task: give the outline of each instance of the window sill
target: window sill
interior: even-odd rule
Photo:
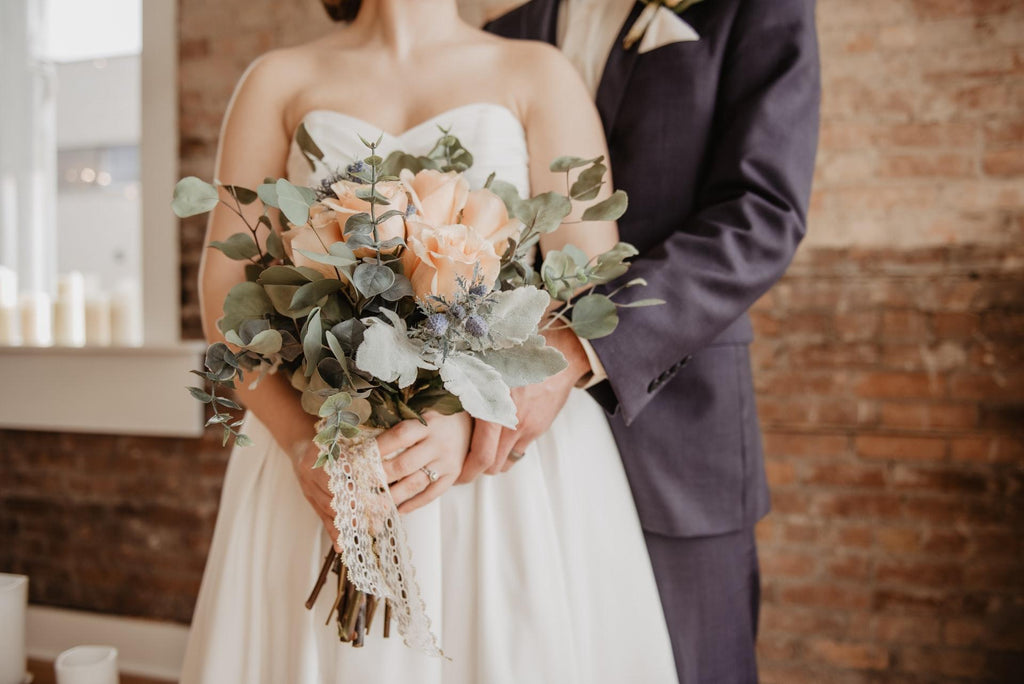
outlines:
[[[194,378],[187,371],[200,368],[205,342],[187,341],[176,345],[132,347],[59,348],[0,347],[0,376],[3,380],[3,394],[0,403],[0,427],[27,430],[180,437],[196,437],[203,432],[203,407],[183,389]]]

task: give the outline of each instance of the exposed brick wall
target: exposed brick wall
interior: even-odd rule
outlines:
[[[753,361],[775,510],[758,528],[765,584],[760,653],[765,683],[893,681],[1019,681],[1024,671],[1024,549],[1019,532],[1024,516],[1024,249],[950,247],[905,251],[822,249],[804,252],[781,283],[753,310],[758,334]]]
[[[760,652],[764,682],[771,684],[890,682],[1014,682],[1024,670],[1024,554],[1020,538],[1024,475],[1024,211],[1024,5],[1016,0],[818,0],[825,91],[821,150],[808,240],[786,278],[755,307],[754,366],[775,508],[759,529],[764,575],[764,602]],[[31,573],[33,602],[187,622],[211,533],[226,456],[213,433],[198,441],[0,431],[0,569]],[[221,116],[238,76],[257,53],[329,30],[317,2],[283,3],[270,0],[181,0],[181,173],[210,177]],[[183,325],[188,337],[199,336],[195,283],[203,224],[189,220],[182,228]]]

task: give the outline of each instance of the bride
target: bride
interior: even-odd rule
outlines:
[[[336,626],[325,625],[331,601],[326,590],[310,612],[303,603],[335,538],[325,474],[310,467],[315,459],[313,419],[302,411],[286,378],[269,376],[255,389],[238,389],[248,411],[245,430],[256,446],[234,449],[226,474],[219,516],[192,624],[181,681],[185,684],[458,683],[471,684],[675,682],[671,648],[644,541],[616,446],[600,408],[584,391],[574,389],[550,431],[537,439],[509,472],[456,486],[471,439],[472,421],[466,414],[426,416],[428,426],[407,420],[377,438],[385,463],[393,497],[403,513],[418,579],[435,634],[450,660],[429,657],[407,647],[395,635],[385,640],[376,624],[360,649],[338,642]],[[527,195],[563,189],[564,177],[548,172],[548,163],[558,155],[598,156],[606,151],[600,122],[578,75],[556,50],[542,44],[498,39],[461,22],[452,0],[323,0],[332,15],[350,20],[319,40],[264,55],[243,76],[225,117],[215,175],[221,182],[255,188],[268,175],[315,187],[332,171],[325,166],[311,170],[293,137],[302,123],[335,169],[367,155],[360,138],[381,139],[382,155],[396,149],[426,154],[443,127],[459,138],[476,159],[466,178],[479,187],[492,171]],[[240,266],[214,250],[205,250],[201,279],[203,318],[208,337],[219,337],[215,324],[228,289],[245,278]],[[594,255],[617,242],[614,223],[563,226],[540,243],[544,251],[571,243]],[[573,383],[588,369],[579,342],[566,330],[550,333],[549,342],[573,350],[563,381]],[[222,240],[237,230],[237,217],[219,207],[211,217],[206,241]]]

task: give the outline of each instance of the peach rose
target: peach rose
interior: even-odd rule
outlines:
[[[449,225],[458,223],[458,215],[465,205],[469,194],[469,185],[462,174],[453,171],[445,172],[425,168],[414,175],[408,168],[400,171],[400,178],[407,191],[416,210],[414,216],[417,221],[433,226]]]
[[[404,187],[400,182],[378,182],[375,189],[391,203],[384,206],[377,206],[375,210],[378,215],[391,210],[402,212],[403,216],[393,216],[378,226],[378,238],[383,241],[396,237],[405,237],[404,215],[408,205],[408,199]],[[345,223],[352,215],[360,213],[370,213],[370,203],[356,197],[356,190],[369,189],[368,185],[343,180],[332,184],[331,189],[338,198],[329,197],[322,200],[321,204],[336,213],[336,219],[343,230]],[[357,250],[357,256],[362,256]],[[373,251],[368,249],[359,251]]]
[[[517,219],[510,219],[504,202],[494,193],[484,188],[470,192],[466,203],[463,209],[461,223],[470,226],[482,237],[490,241],[499,257],[506,251],[508,238],[519,240],[523,224]]]
[[[342,226],[338,223],[335,212],[326,208],[321,204],[314,204],[310,209],[310,222],[301,226],[294,226],[282,234],[282,241],[287,256],[297,266],[309,267],[331,278],[337,278],[335,269],[331,266],[314,261],[299,253],[299,249],[322,254],[326,253],[325,246],[344,240]]]
[[[500,270],[500,259],[491,243],[482,237],[471,227],[459,224],[433,228],[424,226],[420,234],[409,238],[410,249],[418,259],[409,277],[416,296],[424,300],[432,294],[451,300],[461,289],[458,283],[460,277],[471,284],[477,276],[486,286],[493,287]]]

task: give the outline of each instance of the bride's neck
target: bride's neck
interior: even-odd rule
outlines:
[[[362,0],[362,6],[356,18],[350,26],[350,30],[364,36],[368,42],[379,43],[399,56],[406,54],[416,47],[447,41],[464,25],[458,14],[456,0]]]

